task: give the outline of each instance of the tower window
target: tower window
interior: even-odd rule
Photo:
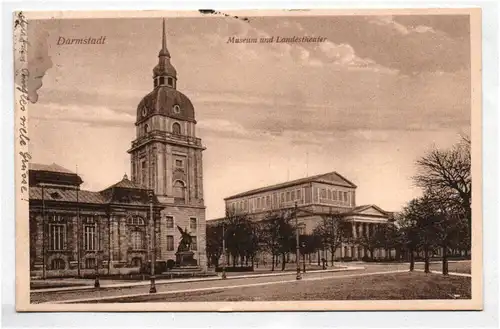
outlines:
[[[167,216],[166,219],[166,227],[169,228],[173,228],[174,226],[174,218],[171,216]]]
[[[185,197],[185,186],[183,182],[178,180],[174,182],[174,198],[175,198],[181,201],[184,201]]]
[[[169,77],[168,77],[167,81],[169,86],[171,86],[172,88],[173,84],[173,78]]]
[[[160,85],[164,85],[165,81],[165,78],[164,77],[160,77]]]
[[[177,105],[174,105],[173,109],[175,114],[176,112],[177,114],[180,113],[180,106],[176,104]]]
[[[158,79],[154,79],[154,87],[157,87],[158,85]]]
[[[175,122],[172,126],[172,130],[173,134],[180,135],[181,133],[181,127],[179,123]]]
[[[148,133],[149,128],[148,124],[145,124],[144,127],[144,132],[145,134]]]

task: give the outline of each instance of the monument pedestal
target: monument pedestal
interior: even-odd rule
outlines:
[[[197,262],[198,261],[193,258],[194,254],[194,252],[190,251],[180,251],[176,253],[176,266],[180,267],[187,266],[198,266]]]

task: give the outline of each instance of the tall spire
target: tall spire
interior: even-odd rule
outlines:
[[[170,54],[167,48],[166,37],[166,22],[165,18],[163,18],[162,37],[162,46],[159,56],[166,56],[170,58]]]
[[[167,48],[166,35],[166,21],[163,17],[162,32],[162,47],[159,53],[158,58],[158,63],[153,70],[154,87],[163,86],[167,86],[175,89],[176,85],[177,73],[170,61],[171,57],[169,52]]]
[[[165,18],[163,18],[163,22],[162,39],[162,49],[166,49],[166,23]]]

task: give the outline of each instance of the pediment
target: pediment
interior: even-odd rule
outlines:
[[[374,205],[366,205],[368,206],[363,206],[357,207],[353,209],[352,214],[361,215],[373,216],[384,217],[388,217],[388,214],[380,208]]]

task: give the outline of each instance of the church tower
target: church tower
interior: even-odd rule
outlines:
[[[206,267],[205,234],[205,210],[203,194],[202,152],[204,148],[200,139],[196,137],[196,124],[194,107],[189,98],[177,89],[177,72],[171,62],[171,56],[167,46],[165,19],[163,19],[162,43],[158,58],[158,63],[153,70],[153,90],[142,99],[137,108],[136,137],[129,152],[131,156],[131,173],[132,181],[154,190],[159,200],[165,208],[162,212],[156,241],[159,241],[158,260],[176,260],[175,255],[181,236],[177,226],[191,233],[193,242],[191,249],[200,266]]]

